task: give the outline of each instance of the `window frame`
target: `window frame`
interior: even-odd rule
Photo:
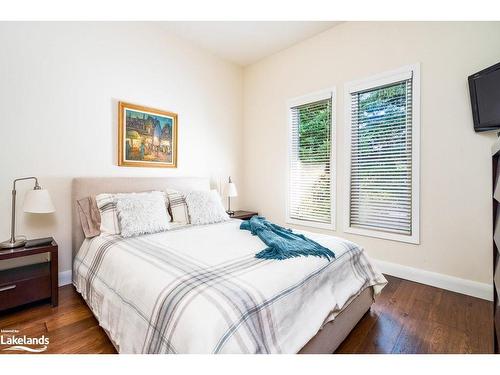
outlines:
[[[398,69],[386,72],[363,79],[349,82],[344,85],[345,142],[344,191],[343,231],[348,233],[415,244],[420,244],[420,149],[421,145],[420,132],[420,63],[404,66]],[[376,88],[382,86],[398,82],[412,76],[412,185],[412,194],[411,198],[412,204],[412,208],[411,212],[412,218],[411,235],[400,234],[370,229],[350,227],[351,205],[351,133],[352,129],[351,118],[351,94],[357,92]]]
[[[336,124],[336,88],[332,87],[290,99],[287,102],[286,108],[287,112],[287,136],[288,136],[286,168],[286,210],[285,223],[290,224],[323,229],[336,230],[336,185],[337,181],[336,177],[337,173],[336,157],[337,147]],[[331,209],[331,217],[329,223],[321,223],[312,221],[295,219],[290,217],[291,173],[292,147],[292,108],[297,106],[311,103],[327,99],[331,99],[331,135],[330,158],[330,178],[331,184],[330,188],[331,200],[330,211]]]

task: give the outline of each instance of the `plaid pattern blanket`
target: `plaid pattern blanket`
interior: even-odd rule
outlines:
[[[325,323],[335,318],[341,309],[366,288],[372,286],[377,295],[387,281],[372,265],[363,250],[351,242],[331,236],[302,232],[324,246],[334,250],[336,258],[301,257],[283,260],[255,259],[255,254],[263,249],[263,243],[249,232],[239,230],[239,219],[224,223],[190,227],[127,239],[112,235],[102,235],[85,241],[75,258],[73,268],[73,283],[121,353],[296,353],[312,338]]]

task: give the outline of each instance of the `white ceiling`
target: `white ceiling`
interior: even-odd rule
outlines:
[[[326,30],[335,26],[341,22],[329,21],[210,21],[175,21],[163,23],[167,30],[223,58],[242,66],[248,65]]]

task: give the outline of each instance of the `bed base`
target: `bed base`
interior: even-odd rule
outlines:
[[[373,302],[373,288],[369,287],[362,292],[345,307],[342,310],[333,321],[327,323],[299,352],[299,354],[332,354],[340,345],[370,308]]]

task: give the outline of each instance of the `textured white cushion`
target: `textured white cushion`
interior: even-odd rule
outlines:
[[[147,193],[116,194],[116,209],[120,226],[122,237],[129,237],[168,230],[170,220],[165,203],[165,194],[161,192],[150,192]]]
[[[116,203],[117,205],[117,198],[127,197],[134,194],[140,197],[144,194],[148,194],[151,192],[146,192],[142,193],[101,193],[95,197],[96,201],[101,217],[100,232],[107,234],[117,235],[121,234],[120,222],[118,217]],[[162,192],[156,192],[162,194],[165,206],[167,209],[168,203],[166,193]],[[170,222],[170,216],[167,211],[168,222]]]
[[[196,225],[216,223],[229,220],[229,216],[225,211],[218,193],[215,189],[210,191],[192,191],[186,194],[185,198],[189,213],[191,223]]]

